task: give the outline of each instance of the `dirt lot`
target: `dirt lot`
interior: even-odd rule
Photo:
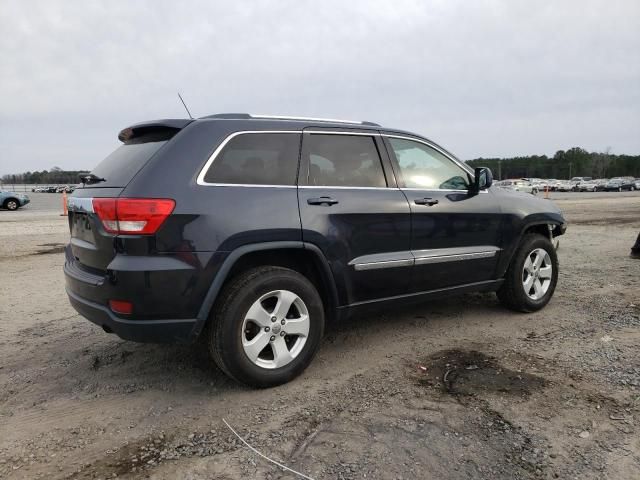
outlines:
[[[0,215],[0,478],[141,478],[174,479],[296,478],[263,460],[238,441],[222,421],[224,417],[253,447],[314,479],[513,478],[640,479],[640,261],[629,260],[628,251],[640,228],[640,195],[569,195],[556,197],[571,225],[560,246],[561,273],[557,292],[547,309],[531,315],[516,314],[500,308],[493,294],[475,294],[357,318],[330,327],[321,350],[310,368],[297,381],[271,390],[253,391],[228,381],[199,350],[184,346],[142,345],[118,340],[78,316],[68,304],[63,288],[61,245],[67,241],[66,219],[37,205],[58,201],[58,196],[34,199],[33,208]]]

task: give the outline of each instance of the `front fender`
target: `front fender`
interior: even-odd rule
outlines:
[[[514,255],[524,236],[529,232],[533,231],[538,232],[546,236],[556,237],[563,234],[566,229],[566,223],[561,213],[559,212],[537,212],[521,217],[508,214],[503,226],[503,251],[498,262],[497,269],[497,278],[503,277]]]

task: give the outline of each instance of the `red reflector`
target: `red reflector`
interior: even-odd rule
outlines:
[[[111,310],[116,313],[123,314],[131,314],[133,310],[133,305],[130,301],[114,300],[109,300],[109,305]]]
[[[93,198],[94,211],[100,219],[106,231],[110,233],[121,234],[154,234],[173,210],[175,206],[175,201],[171,199],[148,199],[126,198]]]

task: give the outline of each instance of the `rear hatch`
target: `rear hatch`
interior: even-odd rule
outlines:
[[[117,238],[119,234],[118,230],[100,218],[100,202],[108,204],[109,200],[119,198],[123,190],[140,171],[182,127],[190,122],[187,120],[168,120],[135,125],[120,132],[119,139],[124,143],[98,164],[91,173],[82,179],[83,184],[77,188],[68,200],[69,209],[68,218],[71,239],[66,260],[91,273],[103,274],[115,256],[119,248]]]

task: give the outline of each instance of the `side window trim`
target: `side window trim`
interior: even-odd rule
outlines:
[[[206,182],[205,178],[210,168],[217,157],[227,144],[234,138],[240,135],[251,134],[299,134],[299,142],[302,142],[302,130],[247,130],[245,131],[237,131],[229,134],[218,146],[210,156],[207,161],[198,174],[196,181],[197,185],[204,186],[230,186],[253,187],[262,188],[266,187],[271,188],[297,188],[297,185],[260,184],[223,183],[210,182]],[[300,168],[300,147],[298,150],[298,171]]]
[[[392,163],[381,140],[381,135],[379,131],[361,132],[343,131],[332,129],[325,130],[315,127],[311,127],[302,131],[302,142],[299,166],[298,187],[308,189],[350,189],[369,190],[392,189],[397,189],[395,178],[391,177],[387,162]],[[379,158],[380,164],[385,179],[386,187],[364,186],[331,186],[309,185],[309,157],[307,147],[309,141],[305,141],[311,134],[330,135],[353,136],[365,136],[372,137]]]
[[[423,144],[439,152],[447,159],[467,173],[473,178],[474,172],[466,165],[454,158],[447,152],[440,148],[436,145],[423,139],[403,135],[387,133],[380,134],[384,140],[385,146],[387,150],[393,166],[393,170],[398,182],[398,186],[403,190],[412,191],[457,192],[466,192],[469,190],[463,189],[446,189],[430,188],[406,187],[398,161],[392,146],[388,139],[394,138],[411,141]],[[486,190],[480,192],[488,193]]]

